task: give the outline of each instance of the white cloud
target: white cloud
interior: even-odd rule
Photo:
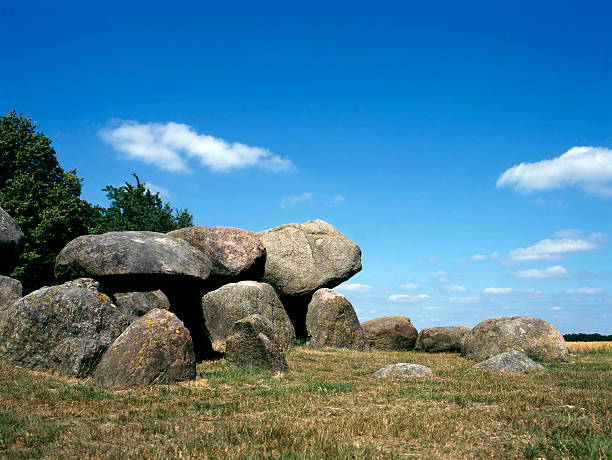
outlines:
[[[301,194],[288,197],[281,200],[280,207],[284,209],[297,204],[306,202],[312,199],[313,195],[311,192],[306,192]]]
[[[354,283],[349,283],[345,284],[342,284],[335,288],[340,291],[361,292],[367,292],[371,290],[372,286],[366,284]]]
[[[603,288],[598,288],[582,287],[584,288],[574,289],[566,289],[564,292],[568,294],[572,294],[589,295],[603,294],[605,292]]]
[[[254,166],[273,171],[290,170],[295,168],[290,159],[280,157],[264,148],[250,146],[237,142],[231,142],[205,134],[199,134],[190,126],[173,122],[163,123],[148,123],[142,124],[135,121],[118,120],[110,123],[114,126],[100,130],[98,134],[103,140],[128,158],[154,165],[161,169],[173,172],[190,171],[187,160],[193,158],[216,173]]]
[[[553,159],[530,163],[521,163],[505,171],[497,180],[496,187],[511,186],[520,191],[527,192],[556,189],[566,186],[577,186],[588,192],[604,196],[612,196],[612,188],[610,184],[612,180],[612,150],[603,147],[577,146],[572,148],[560,156]]]
[[[440,259],[437,257],[429,257],[428,260],[429,262],[434,263],[438,261]]]
[[[333,196],[329,203],[330,206],[335,206],[339,205],[345,201],[346,199],[345,195],[337,194]]]
[[[160,197],[167,199],[171,199],[171,195],[168,190],[164,188],[151,183],[145,183],[144,186],[154,194],[159,193]]]
[[[569,274],[563,266],[557,265],[559,266],[548,267],[550,268],[539,270],[541,269],[533,269],[517,271],[513,274],[515,277],[524,278],[534,278],[538,279],[555,278],[565,277]]]
[[[448,286],[444,286],[442,289],[449,292],[466,292],[467,290],[464,286],[458,285],[452,285]]]
[[[488,287],[483,290],[483,293],[487,294],[502,295],[511,293],[514,290],[511,288],[504,288]]]
[[[414,296],[402,294],[398,294],[396,295],[392,295],[388,297],[389,302],[406,303],[412,303],[421,301],[429,299],[430,295],[422,294]]]
[[[479,261],[484,260],[487,258],[486,255],[480,254],[475,254],[467,258],[460,258],[454,260],[457,262],[475,261]]]
[[[428,311],[435,311],[440,310],[440,307],[438,306],[425,306],[424,305],[423,310]]]
[[[566,238],[581,238],[582,236],[582,231],[577,229],[565,229],[557,231],[553,235],[553,237]]]
[[[473,303],[478,302],[481,300],[479,298],[471,297],[451,297],[450,299],[449,297],[449,302],[454,303]]]
[[[494,252],[491,254],[491,258],[494,259],[499,259],[501,256],[502,255],[498,252]]]
[[[550,310],[555,311],[563,310],[562,309],[562,308],[558,306],[554,306],[550,308]]]
[[[414,283],[408,283],[400,285],[400,288],[404,290],[414,290],[419,289],[422,287],[418,284]]]
[[[438,270],[431,275],[437,283],[447,283],[451,280],[447,277],[447,273],[443,270]]]
[[[571,238],[545,239],[540,241],[534,245],[526,248],[519,248],[510,252],[508,256],[508,261],[515,262],[537,260],[556,260],[561,258],[568,253],[574,252],[591,251],[599,249],[598,243],[606,238],[600,233],[593,233],[587,238]]]

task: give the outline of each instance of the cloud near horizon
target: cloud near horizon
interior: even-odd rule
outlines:
[[[514,290],[511,288],[505,288],[487,287],[489,288],[485,288],[482,292],[486,294],[502,295],[511,293]]]
[[[515,277],[522,278],[544,279],[557,278],[568,276],[567,270],[563,266],[559,265],[543,269],[533,269],[517,271],[513,274]]]
[[[304,192],[304,193],[297,195],[287,197],[281,200],[280,207],[284,209],[297,204],[306,202],[311,200],[314,194],[310,192]]]
[[[345,283],[347,284],[342,284],[336,287],[337,290],[351,292],[358,292],[362,293],[364,292],[368,292],[373,289],[371,285],[370,285],[358,283]]]
[[[601,233],[594,233],[586,238],[558,238],[552,239],[548,238],[540,241],[534,245],[526,248],[519,248],[510,252],[507,259],[508,262],[515,262],[539,260],[558,260],[568,253],[575,252],[593,251],[599,249],[599,242],[605,241],[605,236]]]
[[[389,302],[406,303],[412,303],[417,302],[422,300],[426,300],[430,298],[430,295],[422,294],[414,296],[403,294],[399,294],[395,295],[392,295],[388,297]]]
[[[521,163],[510,168],[500,175],[496,183],[496,187],[510,186],[519,191],[527,193],[557,189],[567,186],[576,186],[590,193],[607,197],[612,197],[612,150],[603,147],[583,146],[575,146],[560,156],[552,159],[529,163]]]
[[[129,120],[113,120],[108,127],[101,129],[98,133],[101,139],[127,158],[154,165],[163,170],[174,172],[190,172],[188,160],[193,159],[214,172],[227,172],[248,167],[257,167],[275,172],[296,169],[290,159],[281,157],[264,148],[251,146],[238,142],[231,142],[205,134],[199,134],[189,125],[172,122],[162,123],[140,123]]]

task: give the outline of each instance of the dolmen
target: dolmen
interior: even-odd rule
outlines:
[[[59,285],[42,288],[23,297],[19,285],[0,277],[0,363],[80,378],[91,377],[102,387],[120,389],[185,380],[195,377],[195,362],[217,356],[224,350],[229,361],[240,365],[251,349],[256,354],[264,350],[272,356],[268,368],[276,372],[285,370],[284,351],[296,345],[298,339],[309,340],[310,347],[343,346],[363,351],[369,348],[354,310],[346,298],[330,289],[350,278],[361,269],[361,249],[332,226],[321,220],[285,225],[258,233],[236,228],[195,226],[163,234],[154,232],[130,231],[81,236],[68,243],[57,256],[54,270]],[[21,247],[22,239],[15,227],[0,213],[1,230],[7,228],[0,250],[8,253]],[[331,321],[332,315],[341,315],[342,321]]]

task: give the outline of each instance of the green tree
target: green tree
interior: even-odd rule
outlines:
[[[177,229],[193,225],[193,216],[185,209],[173,209],[168,203],[164,203],[158,193],[153,193],[146,187],[146,183],[141,183],[137,174],[132,174],[136,180],[136,186],[127,182],[121,187],[108,186],[103,189],[111,203],[108,208],[96,207],[97,216],[91,229],[91,233],[103,233],[113,231],[128,231],[132,230],[151,231],[165,233]]]
[[[25,245],[18,265],[11,275],[21,281],[26,293],[45,285],[55,284],[53,269],[57,253],[70,241],[78,236],[85,234],[94,214],[91,205],[80,199],[82,179],[76,177],[76,170],[66,172],[60,166],[50,140],[41,132],[36,132],[36,123],[28,116],[18,115],[15,110],[0,117],[0,206],[14,218],[25,234]]]

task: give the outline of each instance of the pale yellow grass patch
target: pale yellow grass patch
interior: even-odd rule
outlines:
[[[598,342],[567,342],[568,347],[571,353],[603,353],[608,351],[612,351],[612,341],[602,341]]]

